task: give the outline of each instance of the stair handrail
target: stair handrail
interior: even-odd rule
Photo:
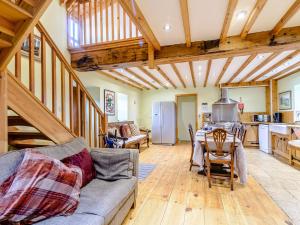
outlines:
[[[73,69],[70,64],[66,59],[57,46],[47,31],[40,21],[39,21],[36,26],[41,33],[43,33],[51,46],[55,51],[60,60],[63,62],[65,67],[72,75],[80,85],[82,89],[85,93],[86,95],[93,104],[97,111],[101,113],[102,116],[104,116],[104,114],[97,104],[96,103],[93,98],[89,93],[85,87],[82,83],[78,76]]]

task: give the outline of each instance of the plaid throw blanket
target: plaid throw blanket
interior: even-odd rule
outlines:
[[[20,224],[30,224],[47,218],[52,216],[63,215],[69,215],[75,212],[79,202],[80,187],[82,180],[82,175],[81,170],[77,167],[68,167],[58,160],[49,157],[29,150],[24,153],[24,157],[16,172],[7,179],[0,187],[0,224],[8,222],[23,222]]]

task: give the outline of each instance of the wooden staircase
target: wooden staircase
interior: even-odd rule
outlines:
[[[8,115],[8,145],[15,149],[24,148],[40,147],[43,146],[54,145],[55,143],[49,139],[46,135],[34,128],[31,124],[11,110],[9,110]]]
[[[24,23],[31,23],[36,14],[30,10],[30,3],[37,4],[38,1],[27,0],[23,1],[17,1],[21,4],[15,4],[6,0],[0,0],[0,39],[7,44],[0,45],[0,55],[5,57],[0,59],[0,66],[5,65],[5,69],[0,70],[0,116],[1,120],[0,129],[0,153],[5,152],[10,148],[18,149],[23,148],[29,148],[62,143],[68,141],[77,136],[83,136],[91,147],[99,147],[103,146],[101,134],[105,133],[107,125],[106,117],[90,95],[68,62],[64,57],[41,23],[36,23],[35,30],[39,34],[33,32],[35,26],[31,26],[31,30],[24,31],[24,39],[28,37],[29,43],[29,58],[21,57],[21,48],[22,42],[16,47],[16,37],[18,32],[18,27],[24,27]],[[41,56],[40,61],[35,61],[34,46],[34,37],[38,34],[41,41]],[[1,14],[2,7],[15,7],[13,18],[9,17],[9,13]],[[29,72],[22,69],[22,60],[28,60]],[[8,21],[16,25],[17,29],[10,29],[4,24]],[[8,64],[13,63],[14,71],[10,71],[6,68]],[[40,71],[36,70],[38,64]],[[11,61],[13,55],[15,59]],[[41,1],[42,4],[47,1]]]
[[[0,71],[4,70],[11,59],[15,54],[17,50],[21,48],[22,43],[35,26],[46,9],[51,2],[51,0],[0,0]]]

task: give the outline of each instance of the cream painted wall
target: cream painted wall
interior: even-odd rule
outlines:
[[[165,90],[165,89],[145,91],[142,92],[141,100],[141,113],[140,117],[141,119],[140,124],[145,127],[151,128],[152,124],[151,114],[152,108],[152,103],[156,101],[176,101],[176,95],[181,94],[197,93],[198,99],[198,127],[200,124],[202,119],[201,116],[202,113],[201,104],[205,102],[208,103],[208,106],[210,112],[212,104],[220,98],[220,89],[215,87],[209,87],[205,88],[198,88],[176,89],[171,89]],[[237,88],[229,90],[229,94],[230,98],[238,100],[242,97],[242,99],[245,104],[245,112],[266,112],[265,101],[265,87],[259,87],[257,88]]]
[[[265,99],[266,93],[266,88],[264,87],[250,87],[248,88],[235,88],[229,89],[229,95],[231,99],[238,101],[240,101],[240,98],[242,98],[242,102],[245,103],[245,107],[244,112],[266,112],[266,97]]]
[[[292,99],[293,105],[292,103],[292,108],[294,111],[295,101],[300,101],[300,99],[295,99],[294,90],[295,86],[300,85],[300,72],[299,72],[278,81],[278,94],[282,92],[288,91],[292,91]]]
[[[104,89],[108,89],[117,93],[122,93],[128,95],[128,103],[129,107],[128,112],[128,119],[136,122],[134,123],[140,124],[141,113],[140,112],[141,95],[142,91],[138,90],[139,89],[132,88],[127,85],[125,85],[120,82],[113,79],[108,78],[104,77],[99,74],[95,72],[79,72],[78,74],[80,78],[84,85],[90,89],[89,87],[99,87],[100,89],[99,95],[100,95],[100,106],[101,110],[104,111]],[[107,121],[112,122],[117,121],[117,105],[118,103],[116,98],[116,109],[115,116],[109,116]],[[91,94],[97,98],[99,98],[99,96],[95,96],[98,92],[92,91],[91,90]]]

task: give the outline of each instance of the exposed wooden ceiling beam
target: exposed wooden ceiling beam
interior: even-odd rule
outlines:
[[[300,50],[297,50],[291,53],[287,56],[263,72],[251,80],[252,81],[256,81],[262,77],[269,73],[273,70],[290,60],[296,56],[300,53]]]
[[[273,53],[267,57],[263,62],[258,65],[253,69],[246,75],[240,80],[240,82],[244,82],[254,74],[270,62],[280,54],[281,53]]]
[[[258,86],[268,86],[270,85],[268,81],[252,81],[254,82],[249,82],[235,83],[225,84],[221,84],[221,87],[243,87]]]
[[[176,89],[177,87],[174,83],[164,71],[158,66],[156,66],[156,69],[165,80],[169,83]]]
[[[189,16],[188,5],[188,1],[186,0],[179,0],[180,2],[181,13],[183,25],[185,34],[186,46],[189,47],[191,46],[191,38],[190,27]]]
[[[154,61],[155,55],[154,56],[155,52],[155,51],[152,45],[148,45],[148,66],[150,69],[154,69],[155,65]]]
[[[131,87],[137,88],[138,89],[142,91],[143,90],[142,88],[131,83],[125,80],[121,79],[118,78],[104,71],[99,70],[95,72],[99,73],[98,74],[108,77],[108,78],[116,80]]]
[[[223,67],[222,70],[219,75],[215,83],[215,86],[217,86],[221,80],[227,70],[231,63],[233,59],[234,58],[231,57],[227,58],[226,62]]]
[[[207,64],[206,77],[205,75],[204,87],[208,86],[207,85],[208,80],[211,68],[212,60],[208,60]]]
[[[128,77],[122,73],[116,70],[109,70],[109,72],[116,74],[118,76],[119,76],[124,79],[129,81],[131,83],[135,85],[136,86],[140,87],[140,88],[149,90],[149,88],[138,82]]]
[[[226,40],[228,31],[231,23],[232,17],[233,19],[234,12],[237,5],[238,0],[229,0],[228,3],[227,9],[223,25],[220,38],[220,41],[223,42]]]
[[[277,35],[288,21],[295,15],[300,8],[300,0],[296,0],[291,6],[285,14],[275,26],[271,32],[272,35]]]
[[[293,64],[287,67],[283,70],[267,78],[266,80],[270,80],[275,79],[280,76],[285,74],[299,67],[300,66],[300,62]]]
[[[250,14],[247,20],[247,21],[244,26],[240,36],[241,36],[242,39],[246,38],[251,29],[257,18],[260,13],[265,5],[267,1],[268,0],[257,0],[255,5]]]
[[[249,55],[255,53],[277,52],[282,51],[298,49],[300,48],[300,27],[295,27],[291,28],[285,28],[280,31],[279,35],[274,37],[270,35],[270,32],[249,33],[246,40],[241,39],[239,35],[238,36],[228,37],[226,42],[219,44],[219,40],[209,41],[201,41],[193,42],[190,48],[186,47],[186,44],[178,44],[167,46],[162,46],[160,51],[155,52],[155,65],[156,65],[203,60],[241,56]],[[148,45],[144,44],[143,46],[136,45],[123,47],[111,48],[89,52],[71,53],[72,67],[83,71],[95,67],[96,64],[100,70],[127,67],[147,66],[148,54]],[[81,60],[86,58],[89,60]]]
[[[163,88],[168,89],[168,87],[161,82],[161,81],[156,78],[156,76],[155,76],[147,70],[141,66],[137,68],[139,68],[139,70],[140,70],[149,77],[157,83],[162,87],[165,87]]]
[[[193,86],[195,89],[196,87],[195,75],[194,71],[193,62],[191,61],[190,60],[189,65],[190,70]]]
[[[119,3],[127,14],[137,27],[140,32],[149,44],[151,44],[156,50],[160,50],[160,45],[149,25],[138,6],[135,1],[136,0],[119,0]]]
[[[248,57],[248,58],[240,67],[231,77],[228,81],[227,83],[231,83],[246,67],[250,64],[257,55],[258,54],[253,54]]]
[[[177,77],[180,81],[184,88],[186,88],[186,85],[178,69],[175,64],[172,63],[171,66]]]
[[[133,76],[145,83],[155,89],[159,89],[157,87],[147,80],[143,78],[143,77],[136,73],[131,69],[127,68],[123,69]]]
[[[299,72],[300,72],[300,68],[296,70],[294,70],[288,73],[283,76],[281,76],[274,79],[276,80],[280,80],[295,74]]]

